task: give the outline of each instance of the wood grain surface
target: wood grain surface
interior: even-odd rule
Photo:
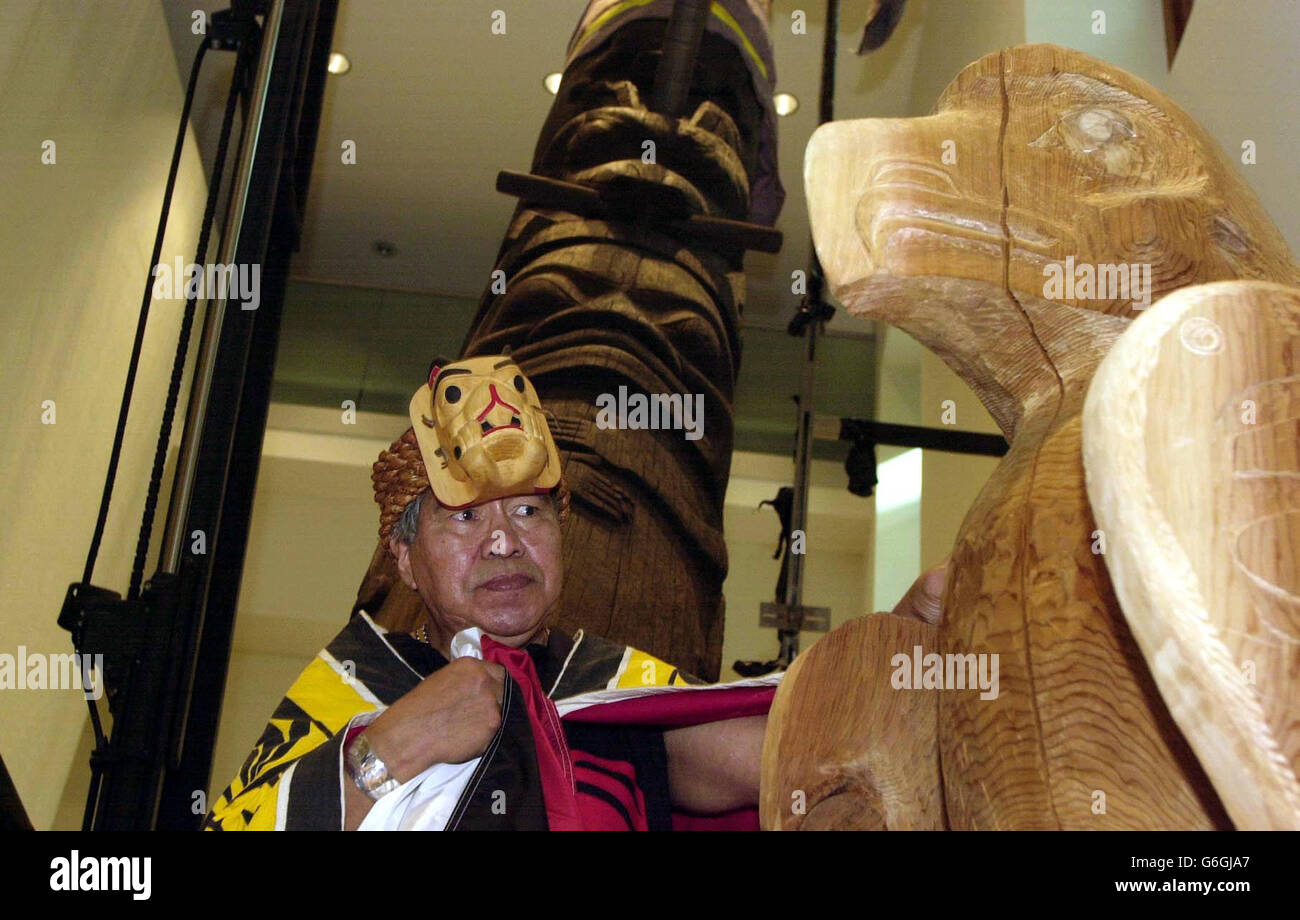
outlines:
[[[827,124],[813,134],[804,164],[814,241],[834,295],[854,314],[900,327],[941,357],[977,394],[1012,446],[969,511],[956,537],[939,638],[942,652],[998,656],[1001,687],[995,701],[966,693],[938,693],[938,731],[948,822],[953,828],[1206,828],[1231,826],[1227,813],[1164,701],[1115,597],[1085,489],[1080,412],[1095,368],[1136,315],[1163,295],[1191,284],[1245,277],[1296,283],[1300,273],[1262,207],[1208,135],[1167,97],[1141,80],[1085,54],[1049,45],[1030,45],[988,55],[961,71],[927,118],[868,120]],[[1066,266],[1108,272],[1106,288],[1051,290],[1047,282]]]
[[[1107,563],[1124,611],[1172,714],[1194,748],[1238,828],[1300,830],[1300,488],[1300,289],[1261,282],[1223,282],[1187,288],[1167,297],[1133,323],[1098,369],[1084,409],[1084,457],[1092,506],[1107,537]]]
[[[779,687],[769,716],[762,757],[760,825],[768,830],[900,830],[943,829],[944,821],[935,736],[936,698],[933,692],[895,688],[893,680],[895,655],[911,658],[916,647],[932,653],[938,648],[936,629],[927,623],[878,612],[841,625],[796,658]]]

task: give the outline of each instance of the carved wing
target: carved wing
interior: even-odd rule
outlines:
[[[1101,364],[1090,387],[1082,420],[1089,501],[1105,537],[1105,559],[1120,602],[1164,699],[1240,829],[1300,829],[1300,501],[1300,289],[1266,282],[1231,281],[1184,288],[1165,298],[1133,322]]]

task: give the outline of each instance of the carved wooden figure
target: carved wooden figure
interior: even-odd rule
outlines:
[[[960,72],[927,118],[834,122],[816,131],[806,152],[805,175],[814,239],[833,293],[852,313],[897,325],[944,359],[980,397],[1012,446],[969,511],[954,546],[936,653],[999,657],[1000,694],[990,701],[969,690],[939,690],[937,726],[947,817],[952,828],[1205,828],[1230,825],[1223,806],[1164,702],[1113,593],[1085,492],[1080,415],[1087,387],[1099,361],[1141,308],[1179,287],[1216,280],[1254,278],[1296,283],[1300,276],[1276,228],[1207,133],[1154,87],[1102,61],[1060,47],[1032,44],[985,56]]]
[[[1084,456],[1091,506],[1107,538],[1106,562],[1125,614],[1169,709],[1201,761],[1238,828],[1300,830],[1300,495],[1300,288],[1245,281],[1198,285],[1171,294],[1135,321],[1098,368],[1083,409]]]

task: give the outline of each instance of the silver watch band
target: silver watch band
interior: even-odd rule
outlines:
[[[389,773],[387,766],[372,749],[364,731],[352,740],[345,750],[345,763],[348,771],[357,787],[375,802],[402,784]]]

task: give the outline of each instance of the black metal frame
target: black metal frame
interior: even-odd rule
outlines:
[[[140,596],[123,600],[114,592],[82,582],[71,585],[60,618],[82,653],[105,653],[105,682],[114,719],[111,737],[91,756],[95,776],[87,803],[87,823],[96,830],[198,829],[207,810],[206,793],[233,637],[234,619],[267,414],[291,252],[297,247],[311,171],[338,0],[233,0],[237,18],[261,15],[258,82],[244,108],[246,142],[225,220],[220,262],[262,267],[259,308],[245,311],[235,300],[210,302],[201,339],[159,568]],[[206,552],[190,552],[189,535],[198,530],[206,535]]]
[[[252,168],[252,178],[235,253],[235,264],[262,264],[262,301],[257,311],[231,311],[223,324],[209,400],[203,417],[195,483],[182,535],[201,528],[216,536],[208,557],[185,554],[182,569],[192,568],[185,608],[193,611],[199,627],[188,699],[178,731],[177,760],[166,772],[157,809],[157,829],[197,829],[203,816],[192,812],[193,792],[207,789],[233,637],[235,614],[270,395],[291,252],[297,248],[317,135],[326,71],[338,0],[285,0],[278,35],[263,37],[277,42]]]

